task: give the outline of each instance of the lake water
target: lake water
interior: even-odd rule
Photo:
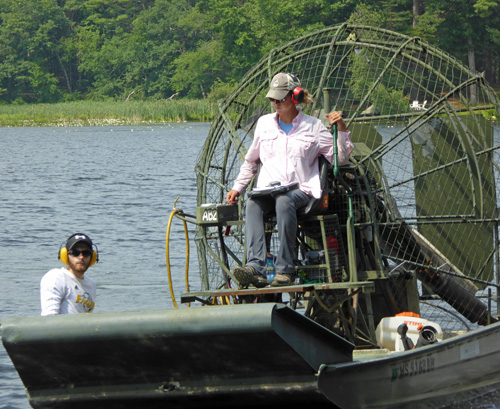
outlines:
[[[63,265],[56,259],[60,246],[74,232],[86,232],[98,246],[100,261],[86,273],[97,281],[98,291],[95,312],[166,308],[173,307],[169,291],[165,252],[165,240],[169,217],[175,201],[179,195],[177,206],[194,215],[196,207],[196,184],[194,165],[211,125],[206,123],[182,123],[162,126],[61,128],[0,128],[0,318],[40,315],[39,282],[46,270]],[[4,348],[0,342],[0,408],[25,409],[30,407],[22,384]],[[170,262],[177,298],[184,289],[185,239],[182,221],[174,218],[170,235]],[[198,271],[195,247],[191,240],[191,275]]]
[[[74,232],[86,232],[98,246],[100,261],[86,273],[99,284],[95,312],[166,308],[173,308],[169,292],[165,254],[165,239],[169,216],[178,196],[177,206],[194,215],[196,207],[196,181],[194,171],[195,162],[211,125],[204,123],[183,123],[158,126],[60,128],[0,128],[0,318],[39,315],[39,282],[45,272],[62,264],[56,259],[60,246]],[[0,409],[26,409],[30,407],[22,384],[4,348],[0,343]],[[185,241],[182,222],[174,218],[170,243],[170,257],[176,297],[184,290]],[[470,403],[469,408],[499,409],[500,394],[495,394]],[[191,240],[191,274],[196,276],[198,269],[194,245]]]

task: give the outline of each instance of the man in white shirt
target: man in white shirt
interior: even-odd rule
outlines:
[[[311,197],[319,198],[321,192],[318,161],[319,156],[323,156],[332,163],[334,152],[332,135],[319,119],[303,113],[298,104],[312,102],[309,92],[301,87],[300,81],[295,75],[288,73],[279,73],[273,77],[269,91],[266,96],[272,103],[275,113],[262,116],[257,123],[253,142],[248,150],[243,164],[231,190],[226,197],[227,204],[235,204],[257,172],[260,162],[261,166],[257,182],[257,188],[267,187],[271,182],[278,182],[282,185],[298,185],[298,188],[279,195],[273,200],[266,198],[251,199],[247,201],[246,216],[247,266],[235,266],[233,272],[240,285],[252,284],[257,287],[265,287],[268,283],[265,276],[267,257],[263,217],[269,210],[275,210],[280,244],[275,264],[276,275],[270,285],[281,286],[293,284],[295,277],[295,268],[293,255],[297,226],[296,211],[306,205]],[[350,139],[350,134],[339,112],[333,112],[327,115],[330,125],[337,124],[339,132],[337,141],[339,166],[347,163],[354,146]]]
[[[78,233],[69,237],[63,247],[62,245],[59,254],[59,258],[67,267],[53,269],[46,273],[43,277],[40,284],[41,312],[41,316],[64,314],[89,313],[94,310],[96,295],[96,282],[90,278],[85,276],[87,269],[98,261],[98,252],[90,238],[86,234]]]

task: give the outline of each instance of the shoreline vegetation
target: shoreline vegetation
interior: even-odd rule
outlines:
[[[218,102],[205,99],[194,100],[180,99],[178,100],[138,101],[81,101],[47,104],[0,105],[0,127],[59,126],[97,126],[155,124],[179,122],[210,122],[216,116]]]
[[[8,105],[0,105],[0,127],[33,127],[38,126],[55,127],[146,125],[185,122],[211,122],[215,118],[218,108],[218,102],[207,99],[180,99],[178,100],[137,101],[81,101],[57,103]],[[493,109],[480,111],[485,118],[496,123],[498,119],[497,112]]]

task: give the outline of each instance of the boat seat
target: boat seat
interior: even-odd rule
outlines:
[[[319,172],[320,178],[321,194],[320,198],[316,198],[312,197],[307,205],[297,211],[297,215],[299,219],[303,219],[307,217],[312,215],[323,214],[326,212],[328,205],[328,193],[329,195],[328,176],[330,170],[331,172],[331,165],[328,161],[324,156],[320,156],[318,160]]]
[[[306,206],[297,211],[298,226],[297,233],[297,251],[296,258],[298,262],[296,269],[298,274],[307,282],[325,282],[329,283],[342,281],[344,273],[347,269],[346,255],[337,215],[332,212],[333,208],[329,208],[329,196],[330,192],[329,181],[329,172],[332,172],[332,166],[325,157],[320,156],[318,162],[320,178],[321,192],[321,198],[311,198]],[[276,213],[273,209],[264,218],[268,256],[275,254],[279,242],[276,238]]]
[[[325,157],[321,155],[318,159],[319,172],[320,178],[321,194],[320,198],[311,197],[307,205],[297,211],[298,220],[314,215],[325,214],[328,206],[328,196],[329,192],[328,179],[328,175],[331,170],[331,165]],[[275,211],[271,211],[264,216],[266,222],[275,222],[276,215]]]

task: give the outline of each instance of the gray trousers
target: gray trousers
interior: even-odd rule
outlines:
[[[294,274],[295,270],[294,259],[294,249],[296,241],[297,225],[297,210],[306,206],[311,197],[297,188],[286,193],[277,196],[276,198],[268,197],[249,199],[246,204],[246,221],[247,265],[253,267],[261,274],[266,275],[267,252],[266,247],[264,223],[264,217],[271,215],[276,211],[277,228],[280,245],[276,255],[275,268],[277,274]]]

